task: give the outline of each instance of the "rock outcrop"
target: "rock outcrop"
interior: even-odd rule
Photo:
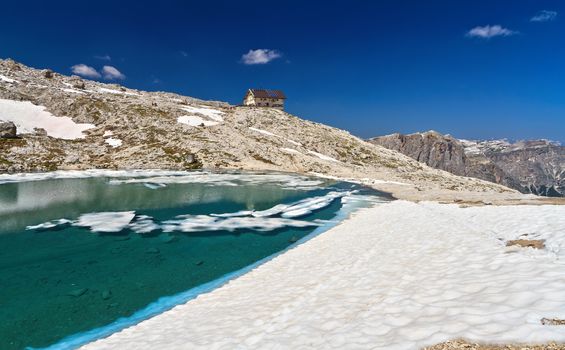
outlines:
[[[457,139],[449,135],[445,135],[432,131],[407,135],[395,134],[370,139],[369,142],[400,152],[432,167],[448,171],[457,175],[473,177],[500,184],[516,189],[524,193],[530,193],[546,196],[565,196],[565,147],[558,144],[543,140],[518,142],[513,144],[503,140],[477,142]]]
[[[17,134],[17,129],[16,125],[12,122],[6,122],[0,121],[0,138],[7,139],[9,139],[16,138]]]

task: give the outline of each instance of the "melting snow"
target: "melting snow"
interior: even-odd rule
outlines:
[[[212,126],[220,124],[216,121],[212,121],[206,120],[198,116],[180,116],[182,117],[178,117],[177,122],[183,124],[185,124],[191,126],[199,126],[203,124],[205,126]]]
[[[223,117],[220,115],[225,113],[216,109],[215,109],[203,107],[198,107],[188,106],[182,108],[183,110],[191,113],[195,113],[204,115],[218,122],[223,122]]]
[[[45,107],[35,105],[27,101],[17,101],[0,99],[0,119],[13,122],[17,127],[19,133],[30,133],[34,132],[34,128],[41,128],[45,129],[48,135],[52,137],[70,140],[85,138],[83,131],[96,127],[92,124],[83,124],[75,123],[70,117],[57,117],[46,111]]]

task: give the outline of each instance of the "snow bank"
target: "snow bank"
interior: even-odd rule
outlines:
[[[218,122],[222,122],[224,121],[222,116],[221,115],[225,113],[219,110],[205,107],[198,107],[188,106],[182,108],[183,110],[188,112],[191,113],[201,114],[206,116]]]
[[[563,327],[541,325],[540,318],[565,318],[565,271],[563,241],[565,234],[565,206],[525,206],[461,208],[454,205],[397,201],[357,212],[354,217],[322,235],[292,249],[220,288],[102,340],[86,345],[82,349],[178,349],[243,348],[250,349],[279,348],[344,348],[367,349],[414,349],[456,338],[495,343],[565,341]],[[535,233],[548,239],[549,250],[509,250],[503,241],[524,233]]]
[[[57,117],[46,111],[45,107],[35,105],[27,101],[19,101],[0,99],[0,119],[13,122],[18,127],[18,133],[32,133],[35,128],[42,128],[46,130],[48,135],[52,137],[70,140],[85,138],[83,131],[96,127],[92,124],[85,124],[75,123],[70,117]]]
[[[184,116],[178,117],[177,122],[183,124],[185,124],[191,126],[198,126],[202,125],[207,126],[212,126],[220,124],[216,121],[212,121],[206,120],[198,116],[195,116],[191,115],[189,116]]]
[[[110,137],[105,139],[105,143],[106,143],[112,147],[113,148],[120,147],[122,144],[122,140],[120,139]]]

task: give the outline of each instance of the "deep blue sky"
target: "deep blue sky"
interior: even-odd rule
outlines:
[[[3,2],[0,24],[0,58],[10,57],[36,68],[50,68],[69,75],[74,64],[85,64],[99,69],[104,65],[116,66],[127,78],[119,83],[138,89],[171,91],[196,97],[238,103],[248,87],[279,88],[288,94],[287,110],[304,118],[344,128],[363,138],[395,132],[410,132],[433,129],[462,138],[547,138],[565,142],[565,2],[560,0],[468,0],[309,1],[86,1],[20,1]],[[266,64],[245,65],[241,56],[252,49],[272,49],[283,55]],[[499,24],[506,34],[488,39],[466,35],[473,27]],[[553,20],[532,22],[531,18],[543,10],[558,12]],[[110,55],[111,61],[95,58]]]

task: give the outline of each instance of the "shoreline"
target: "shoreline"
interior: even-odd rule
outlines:
[[[557,251],[509,250],[498,242],[496,235],[512,235],[512,228],[542,229],[545,219],[555,219],[553,231],[565,232],[565,210],[558,206],[511,206],[460,208],[454,205],[398,201],[358,211],[335,227],[290,250],[210,293],[203,294],[189,302],[99,341],[85,345],[83,349],[128,349],[231,348],[238,346],[261,348],[282,344],[290,348],[309,343],[311,348],[338,348],[349,345],[361,348],[420,348],[437,345],[430,349],[457,349],[461,344],[450,340],[466,339],[483,344],[540,344],[552,341],[565,341],[562,328],[540,325],[538,316],[565,317],[565,296],[561,296],[564,272],[554,255],[562,254],[557,243],[549,246]],[[466,224],[471,213],[475,224],[483,223],[486,227],[502,219],[496,234],[483,232]],[[441,240],[422,238],[422,233],[431,233],[437,223],[444,224],[438,229]],[[523,214],[526,210],[544,217],[531,224]],[[496,269],[487,271],[479,267],[483,259],[491,269],[494,260]],[[386,225],[380,219],[398,220],[409,216],[410,220],[400,221]],[[484,256],[475,256],[478,248],[485,250]],[[400,242],[392,235],[408,235]],[[529,292],[531,288],[540,290],[537,296]],[[421,259],[434,266],[421,265]],[[533,265],[521,273],[518,269]],[[540,348],[555,349],[551,344]],[[399,261],[388,261],[394,255]],[[492,349],[487,346],[476,349]]]

